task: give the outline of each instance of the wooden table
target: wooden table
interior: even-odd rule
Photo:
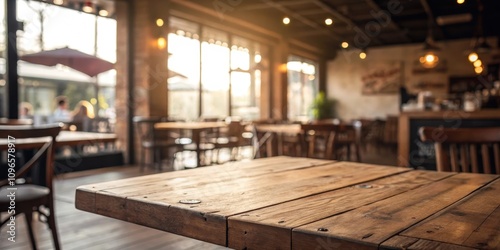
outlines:
[[[181,171],[158,174],[78,187],[76,194],[76,205],[78,209],[237,249],[384,249],[402,248],[415,249],[445,249],[500,248],[500,176],[492,175],[425,171],[403,168],[282,156]]]
[[[155,124],[155,129],[162,130],[188,130],[192,132],[192,140],[196,145],[195,153],[196,152],[197,165],[201,167],[201,159],[200,155],[201,151],[201,132],[211,129],[216,129],[225,127],[228,125],[224,122],[163,122]]]
[[[275,151],[279,155],[283,155],[283,138],[285,135],[298,136],[297,141],[300,143],[302,139],[300,136],[302,132],[301,125],[299,124],[261,124],[255,125],[257,132],[265,133],[265,135],[261,138],[265,138],[263,142],[259,142],[259,146],[260,145],[266,144],[267,154],[269,156],[273,156]],[[277,140],[276,144],[272,145],[273,138],[276,138]]]
[[[78,131],[61,131],[56,139],[56,147],[86,145],[98,143],[110,143],[115,142],[117,138],[115,134],[103,133],[82,132]],[[35,139],[19,139],[15,141],[16,149],[27,149],[38,148],[42,146],[46,142],[46,138],[37,138]],[[4,138],[0,138],[0,150],[5,150],[7,147],[7,140]]]

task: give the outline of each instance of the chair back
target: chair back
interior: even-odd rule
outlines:
[[[434,143],[436,159],[437,169],[439,171],[470,172],[477,173],[496,174],[500,174],[500,127],[478,128],[452,128],[420,127],[419,134],[422,141]]]
[[[253,124],[252,127],[252,132],[253,134],[252,141],[254,153],[254,159],[273,156],[272,155],[272,134],[264,131],[259,131],[258,126],[258,124]]]
[[[37,150],[31,159],[26,159],[26,163],[15,172],[15,179],[25,176],[33,167],[39,163],[45,167],[45,181],[44,185],[48,187],[52,191],[53,166],[54,158],[54,147],[56,138],[63,126],[62,124],[50,124],[52,125],[36,126],[38,127],[28,126],[10,126],[0,125],[0,138],[7,140],[7,152],[11,154],[10,149],[15,149],[15,143],[23,139],[25,140],[40,141],[40,144],[34,143],[32,145],[38,145]],[[0,186],[6,185],[9,180],[0,180]],[[45,163],[40,162],[45,158]],[[42,139],[46,137],[46,140]]]
[[[320,123],[302,124],[301,126],[307,146],[307,157],[318,157],[328,159],[336,159],[337,150],[339,145],[359,145],[360,131],[361,127],[359,125],[327,123],[319,122]]]

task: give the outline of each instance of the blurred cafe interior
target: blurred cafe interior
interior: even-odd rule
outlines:
[[[258,0],[0,0],[0,114],[2,125],[45,126],[59,122],[64,123],[59,136],[66,138],[55,151],[55,180],[60,194],[74,200],[74,186],[65,182],[66,178],[80,178],[80,184],[168,171],[190,169],[281,155],[346,161],[442,171],[435,135],[430,141],[425,139],[421,127],[468,128],[479,134],[485,133],[481,128],[500,128],[500,2],[496,0]],[[490,161],[499,164],[487,173],[500,174],[498,140]],[[63,105],[68,118],[59,120],[56,114]],[[488,153],[489,148],[484,147],[474,154]],[[56,201],[62,212],[68,210]],[[64,232],[60,232],[64,247]]]

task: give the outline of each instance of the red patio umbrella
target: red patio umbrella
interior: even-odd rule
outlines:
[[[114,68],[114,64],[95,56],[84,53],[83,52],[66,47],[62,48],[53,50],[43,51],[36,53],[24,55],[20,57],[20,61],[21,60],[32,63],[37,64],[48,66],[53,66],[60,64],[67,66],[83,73],[92,77],[94,77],[103,72],[110,70]]]

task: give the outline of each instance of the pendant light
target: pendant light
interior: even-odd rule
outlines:
[[[436,45],[432,35],[432,23],[433,23],[431,18],[429,15],[428,22],[428,32],[426,40],[425,40],[421,55],[419,59],[419,61],[424,68],[432,68],[436,67],[439,61],[439,56],[440,48]]]
[[[488,44],[486,40],[486,36],[484,35],[483,18],[483,6],[480,0],[478,0],[478,12],[479,10],[478,16],[477,37],[474,43],[473,49],[472,50],[469,54],[468,56],[468,60],[473,63],[474,62],[479,59],[479,55],[477,54],[482,54],[491,52],[492,51],[492,47]]]

